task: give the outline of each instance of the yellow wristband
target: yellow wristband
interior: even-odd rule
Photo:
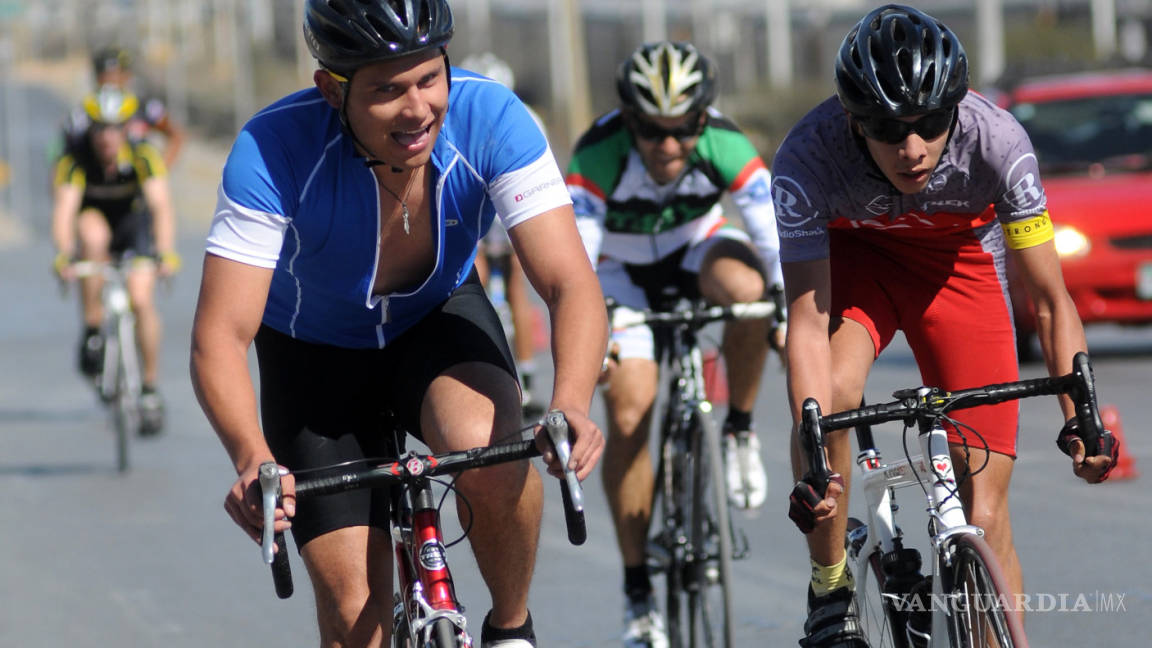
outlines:
[[[169,251],[168,252],[164,252],[159,255],[161,263],[169,268],[173,272],[179,271],[182,266],[182,258],[176,251]]]
[[[71,261],[70,255],[61,252],[56,255],[53,262],[53,270],[59,275],[64,269],[70,265]]]

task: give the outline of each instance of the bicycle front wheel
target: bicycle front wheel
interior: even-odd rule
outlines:
[[[458,635],[456,627],[452,622],[443,618],[436,621],[433,628],[430,645],[431,648],[456,648],[461,645],[458,639]]]
[[[853,547],[853,532],[862,529],[859,533],[867,532],[864,524],[856,518],[849,518],[847,525],[850,560],[853,565],[858,612],[862,631],[872,648],[909,648],[909,641],[905,629],[906,615],[897,609],[891,598],[884,596],[886,578],[882,569],[879,550],[875,549],[866,555],[858,556],[859,547]]]
[[[1021,617],[1013,610],[1005,605],[1014,599],[1008,593],[1003,576],[992,550],[980,536],[967,533],[952,537],[947,548],[952,557],[950,563],[942,569],[942,585],[951,613],[948,618],[948,629],[951,645],[957,648],[1026,648],[1028,644],[1024,632]]]
[[[725,473],[723,465],[719,429],[713,419],[698,409],[694,414],[692,454],[695,460],[692,469],[692,506],[690,519],[691,557],[687,566],[690,571],[685,577],[688,600],[690,646],[704,648],[730,648],[733,644],[731,596],[733,541],[726,488],[723,481]]]

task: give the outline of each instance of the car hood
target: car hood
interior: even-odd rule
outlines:
[[[1083,177],[1057,177],[1047,178],[1043,181],[1050,213],[1055,224],[1082,225],[1094,233],[1115,234],[1136,230],[1146,232],[1152,227],[1152,173],[1122,173],[1097,178]]]

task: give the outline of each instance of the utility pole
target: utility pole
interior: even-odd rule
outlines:
[[[642,13],[642,38],[645,43],[662,41],[667,39],[667,13],[666,0],[643,0],[641,9]]]
[[[1091,0],[1092,29],[1096,58],[1101,61],[1113,57],[1117,50],[1117,17],[1115,0]]]
[[[792,57],[792,29],[790,17],[790,0],[766,0],[765,18],[767,27],[767,65],[770,85],[775,88],[786,88],[791,86],[794,67]]]
[[[551,0],[548,5],[549,33],[556,36],[550,40],[550,68],[552,105],[557,112],[563,116],[563,141],[565,150],[570,147],[578,135],[591,122],[591,109],[587,73],[583,21],[578,0]]]
[[[981,65],[977,77],[978,84],[989,85],[1000,79],[1005,70],[1005,53],[1002,0],[976,0],[976,21],[977,43]]]

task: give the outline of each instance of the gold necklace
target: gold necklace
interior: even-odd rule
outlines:
[[[414,170],[409,179],[404,190],[404,198],[401,198],[397,193],[392,190],[381,180],[378,184],[382,187],[398,201],[399,201],[402,208],[403,227],[406,235],[410,234],[409,217],[409,210],[406,201],[412,185],[416,173]]]

